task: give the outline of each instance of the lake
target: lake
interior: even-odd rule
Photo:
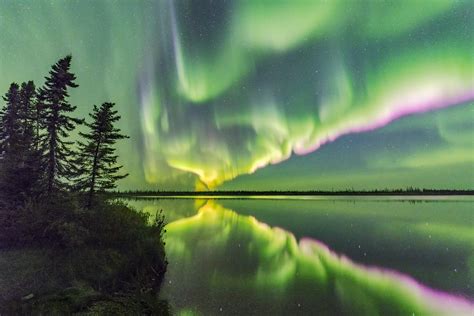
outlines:
[[[184,315],[236,315],[355,314],[374,315],[401,314],[412,315],[441,313],[470,315],[473,311],[474,284],[474,198],[469,196],[429,197],[339,197],[307,196],[303,197],[271,197],[199,199],[193,198],[142,198],[126,200],[133,206],[151,214],[162,208],[167,220],[166,247],[169,264],[162,295],[170,304],[174,313]]]

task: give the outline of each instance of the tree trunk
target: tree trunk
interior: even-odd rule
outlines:
[[[53,184],[55,176],[55,171],[56,159],[55,155],[56,145],[56,132],[54,128],[51,133],[50,139],[49,142],[49,156],[48,160],[47,189],[48,195],[52,195],[51,194],[53,190]]]
[[[88,198],[87,203],[87,207],[91,207],[92,206],[92,202],[95,190],[95,184],[97,172],[98,158],[98,154],[101,142],[101,133],[99,133],[99,138],[98,140],[95,148],[93,161],[92,174],[91,184],[89,190]]]
[[[47,191],[49,197],[54,189],[54,180],[56,177],[56,161],[57,133],[58,115],[59,107],[53,104],[53,117],[49,127],[50,131],[49,148],[49,155],[47,181],[48,181],[47,186]]]

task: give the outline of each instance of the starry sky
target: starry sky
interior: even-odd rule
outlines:
[[[470,1],[429,0],[371,1],[262,1],[80,0],[60,1],[28,0],[3,0],[0,6],[0,90],[6,91],[10,82],[34,79],[39,86],[52,63],[70,52],[80,87],[71,92],[71,103],[78,106],[78,116],[86,116],[94,104],[113,100],[123,117],[119,127],[132,138],[119,144],[120,159],[131,176],[121,182],[122,189],[195,189],[210,188],[231,189],[365,189],[416,186],[435,188],[472,188],[474,175],[474,4]]]

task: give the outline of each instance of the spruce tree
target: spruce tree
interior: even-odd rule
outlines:
[[[36,119],[42,114],[37,111],[37,95],[35,85],[33,81],[29,81],[21,84],[20,97],[20,115],[22,134],[21,141],[22,147],[22,158],[23,160],[21,169],[18,172],[22,179],[23,193],[28,197],[36,197],[41,191],[39,187],[39,182],[42,176],[41,159],[41,152],[39,149],[39,132],[36,131],[36,126],[39,130],[39,123]]]
[[[76,188],[77,190],[88,192],[87,203],[89,207],[92,203],[93,197],[96,192],[101,192],[115,188],[118,180],[125,178],[129,174],[118,174],[122,166],[117,164],[117,157],[114,146],[117,140],[123,139],[129,137],[120,133],[120,130],[113,125],[121,118],[113,108],[115,104],[107,102],[98,107],[94,104],[93,112],[89,114],[92,119],[92,123],[85,123],[89,129],[89,133],[78,133],[86,140],[83,142],[78,142],[79,152],[75,164]]]
[[[44,92],[42,89],[38,89],[35,102],[34,101],[32,112],[32,123],[34,135],[35,146],[36,150],[41,151],[41,135],[44,126],[43,113],[44,108],[43,104],[43,100],[45,100]]]
[[[19,106],[19,110],[21,114],[22,128],[25,131],[33,137],[34,137],[34,127],[33,123],[35,116],[35,106],[36,90],[35,85],[33,81],[29,81],[21,83]]]
[[[33,82],[30,82],[21,84],[21,90],[17,83],[12,83],[7,93],[2,99],[6,102],[6,106],[0,113],[1,130],[0,131],[0,150],[1,166],[0,189],[4,200],[9,202],[20,203],[27,198],[33,198],[39,176],[39,156],[34,147],[33,131],[30,120],[31,107],[35,96],[35,90]]]
[[[16,83],[12,83],[10,86],[8,91],[3,98],[6,103],[5,107],[0,112],[0,121],[1,125],[0,136],[0,156],[3,167],[7,160],[12,153],[12,152],[16,150],[19,143],[21,131],[21,122],[19,117],[20,97],[20,86]]]
[[[4,203],[10,203],[15,194],[11,182],[14,178],[17,163],[14,159],[17,153],[17,145],[19,140],[20,126],[20,122],[18,117],[19,99],[19,85],[13,82],[10,86],[8,91],[3,98],[6,104],[0,113],[0,185],[0,200]]]
[[[41,114],[36,111],[37,104],[36,91],[35,85],[33,81],[28,81],[21,84],[19,109],[21,120],[22,129],[24,141],[26,142],[28,147],[35,147],[36,143],[38,142],[39,132],[37,134],[36,128],[37,118]]]
[[[71,105],[68,101],[69,94],[68,89],[79,87],[75,82],[76,77],[70,70],[72,56],[69,55],[64,58],[60,59],[51,69],[44,85],[39,92],[39,99],[42,112],[41,119],[41,123],[46,132],[40,136],[40,146],[43,153],[43,164],[45,171],[44,188],[49,196],[54,191],[66,188],[69,171],[71,167],[71,158],[73,153],[70,147],[73,143],[67,140],[70,132],[73,131],[77,124],[81,124],[82,120],[70,116],[71,112],[75,111],[76,106]]]

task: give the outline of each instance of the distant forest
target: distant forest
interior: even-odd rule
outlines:
[[[323,195],[326,196],[375,196],[379,195],[381,196],[390,195],[394,196],[439,195],[474,195],[474,189],[430,189],[409,187],[405,189],[388,189],[366,190],[357,190],[351,189],[336,191],[315,190],[297,191],[293,190],[289,191],[279,190],[266,190],[258,191],[244,190],[240,191],[234,190],[198,191],[155,191],[151,190],[147,191],[118,191],[108,193],[114,196],[279,196],[283,195],[298,196]]]

